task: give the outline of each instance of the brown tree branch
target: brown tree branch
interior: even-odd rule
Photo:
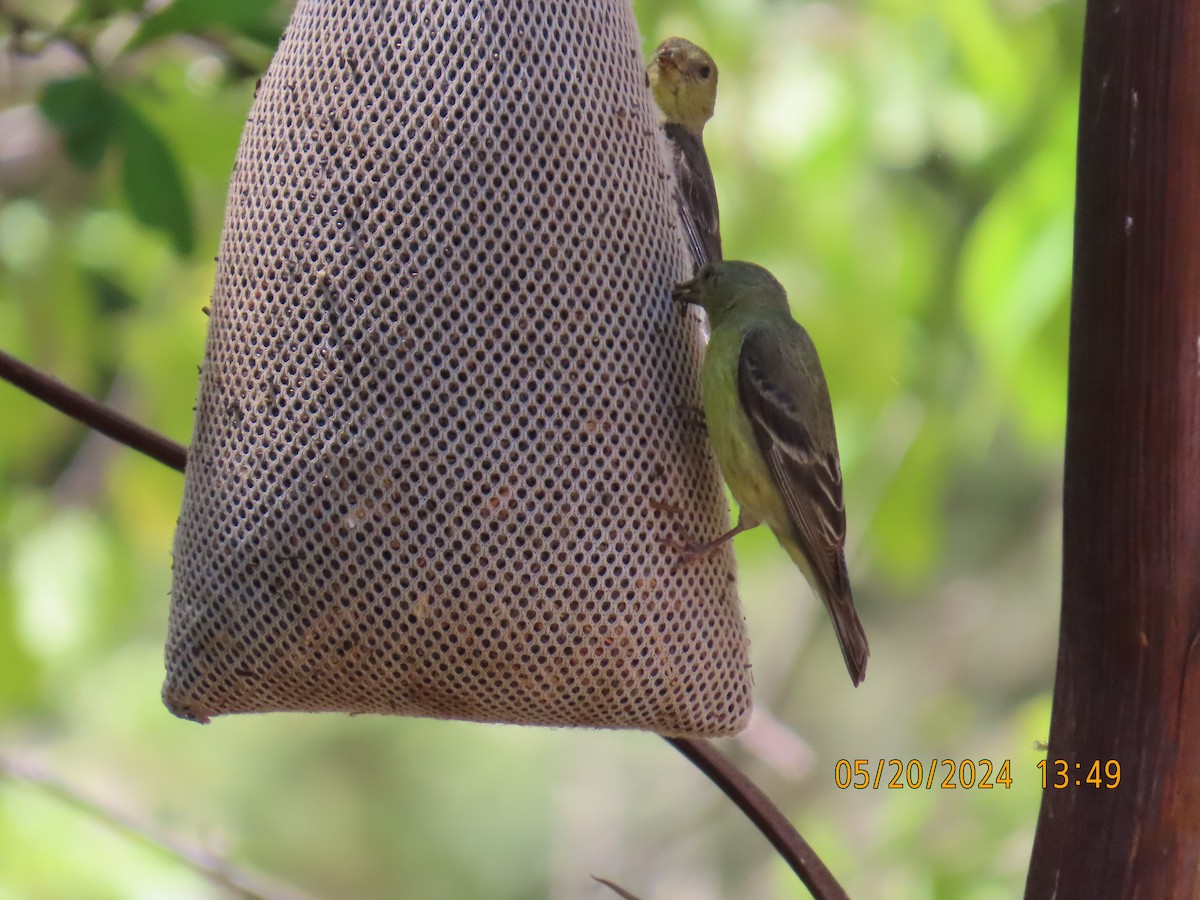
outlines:
[[[770,799],[743,773],[708,741],[677,738],[666,738],[670,743],[731,799],[770,842],[801,880],[816,900],[846,900],[847,895],[823,862]]]
[[[0,378],[76,420],[126,446],[144,454],[169,467],[183,472],[186,461],[186,449],[181,445],[137,423],[118,412],[64,385],[56,379],[0,350]]]
[[[783,814],[759,788],[727,758],[707,741],[667,737],[670,743],[731,799],[780,854],[817,900],[844,900],[847,896],[832,874]],[[0,351],[0,377],[75,419],[142,453],[180,472],[185,470],[186,448],[138,424],[122,414],[70,389],[55,379]]]

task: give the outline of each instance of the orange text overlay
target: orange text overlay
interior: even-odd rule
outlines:
[[[873,790],[886,789],[895,790],[973,789],[977,790],[1010,789],[1012,785],[1011,760],[969,759],[934,759],[929,760],[911,759],[907,760],[897,759],[839,759],[834,766],[834,782],[838,789]]]

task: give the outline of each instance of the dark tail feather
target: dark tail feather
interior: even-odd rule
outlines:
[[[781,542],[825,605],[836,633],[847,669],[854,685],[858,686],[864,680],[869,650],[867,636],[855,608],[843,552],[840,547],[830,547],[827,555],[821,558],[822,566],[816,566],[808,554],[801,538]]]
[[[837,570],[838,577],[835,584],[821,584],[818,590],[832,621],[847,669],[854,685],[858,686],[865,677],[869,648],[867,636],[855,608],[844,559],[839,559]]]
[[[831,618],[841,649],[846,666],[854,685],[859,685],[865,677],[869,648],[867,637],[853,604],[852,596],[848,592],[841,596],[823,598]]]

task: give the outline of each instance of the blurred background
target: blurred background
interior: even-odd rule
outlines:
[[[636,0],[646,50],[679,33],[710,49],[722,73],[717,111],[705,134],[720,196],[726,256],[760,261],[779,276],[820,349],[835,402],[847,492],[850,568],[873,653],[865,685],[851,689],[822,609],[765,528],[737,539],[742,597],[751,637],[759,714],[745,736],[719,743],[782,807],[855,898],[987,900],[1020,895],[1040,799],[1037,742],[1047,737],[1058,616],[1061,478],[1077,95],[1083,2],[1035,0]],[[160,702],[172,539],[182,479],[0,383],[0,897],[227,897],[205,865],[253,880],[267,896],[466,898],[614,897],[588,876],[608,877],[642,898],[799,898],[807,894],[742,815],[662,740],[640,733],[578,733],[404,719],[286,715],[224,718],[205,728],[171,718]],[[34,0],[0,2],[0,347],[182,442],[188,440],[225,194],[243,119],[291,6],[264,0]],[[840,760],[1010,760],[1011,788],[838,789],[834,769]]]

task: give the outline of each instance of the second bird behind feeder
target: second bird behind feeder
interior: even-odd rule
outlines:
[[[707,262],[722,259],[718,203],[712,173],[702,140],[704,126],[714,113],[718,76],[718,70],[710,55],[698,46],[682,38],[672,37],[660,44],[647,66],[647,78],[662,119],[673,171],[675,200],[695,272]]]

